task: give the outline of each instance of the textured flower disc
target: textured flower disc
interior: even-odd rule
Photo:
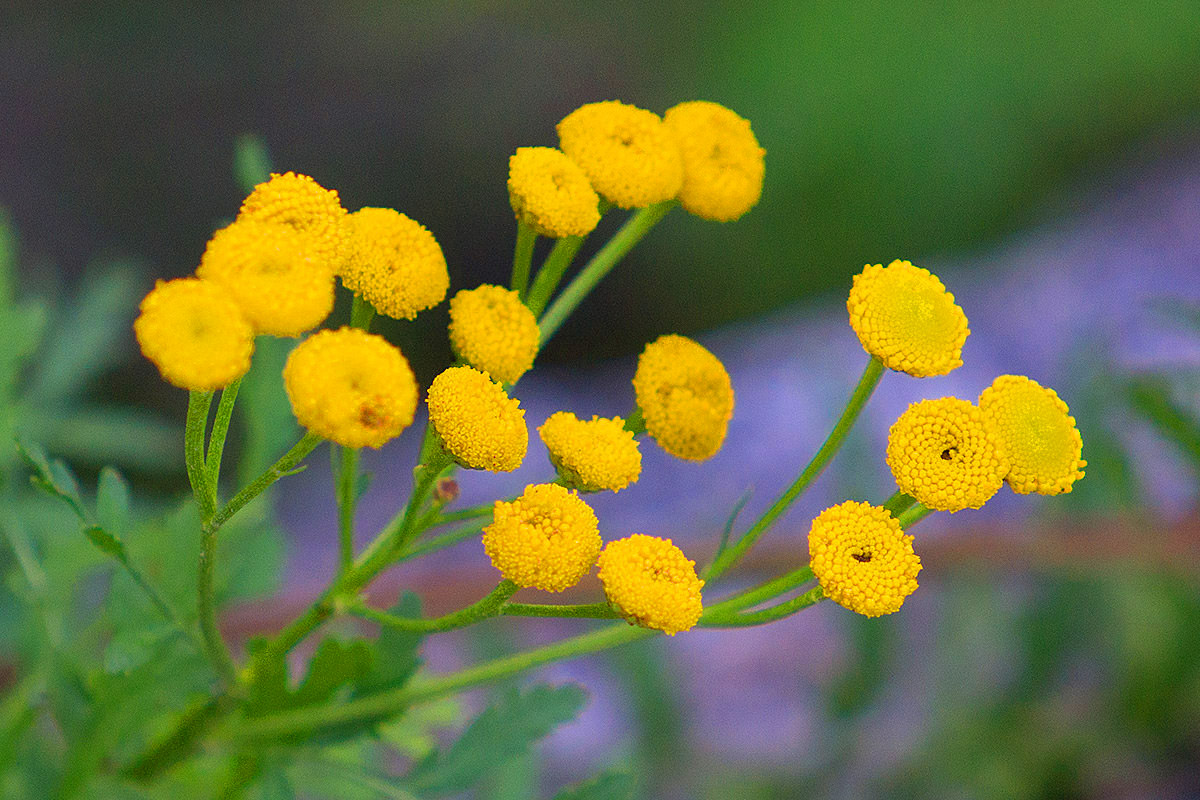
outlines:
[[[649,111],[616,100],[583,105],[562,120],[557,127],[561,149],[585,172],[596,192],[620,208],[639,208],[676,197],[683,182],[683,166],[678,144],[659,116]]]
[[[890,428],[886,459],[900,490],[931,509],[954,512],[967,508],[979,508],[998,491],[1009,468],[1009,462],[999,436],[979,408],[967,401],[951,397],[912,403]]]
[[[640,356],[633,381],[638,405],[642,411],[647,431],[663,449],[679,458],[700,461],[715,455],[722,445],[734,407],[734,395],[729,375],[719,360],[709,351],[691,339],[673,334],[662,336],[648,345]]]
[[[493,565],[509,580],[521,587],[532,587],[551,592],[560,592],[578,583],[596,561],[602,545],[596,516],[590,507],[574,493],[556,484],[527,485],[521,496],[510,502],[498,501],[494,504],[493,523],[484,528],[483,545]]]
[[[450,367],[436,377],[429,388],[427,398],[431,423],[446,452],[462,466],[496,472],[509,472],[520,466],[527,450],[528,438],[523,411],[515,398],[510,398],[501,386],[484,373],[467,366]]]
[[[337,191],[326,189],[309,176],[288,172],[283,174],[273,173],[268,181],[257,185],[241,206],[239,219],[251,218],[259,221],[287,225],[312,236],[321,255],[337,272],[347,256],[346,210],[341,206]]]
[[[904,534],[898,521],[886,509],[863,502],[848,501],[827,509],[812,521],[809,536],[810,565],[826,596],[848,609],[869,617],[892,613],[900,609],[905,599],[918,587],[917,577],[922,565],[912,546],[913,536]]]
[[[540,333],[535,316],[521,301],[517,292],[497,286],[485,284],[475,289],[459,291],[450,301],[449,337],[452,349],[459,359],[505,384],[515,383],[533,364],[538,351]]]
[[[418,312],[433,307],[443,300],[449,288],[449,276],[444,255],[433,234],[418,222],[392,209],[366,207],[349,216],[349,253],[347,262],[341,272],[342,282],[347,288],[366,299],[379,313],[397,319],[413,319]]]
[[[679,199],[684,209],[701,218],[723,222],[735,220],[744,214],[758,202],[762,192],[765,150],[760,146],[751,128],[750,122],[724,106],[706,101],[692,101],[679,104],[668,110],[663,120],[679,142],[684,168],[684,177]]]
[[[209,391],[224,387],[248,371],[254,347],[254,331],[231,295],[220,285],[192,278],[160,282],[141,302],[139,315],[133,325],[136,338],[143,354],[156,365],[164,379],[177,387],[197,391]]]
[[[1086,461],[1082,459],[1082,439],[1067,405],[1055,392],[1024,376],[1004,375],[998,377],[979,397],[979,406],[998,434],[1011,461],[1011,467],[1005,478],[1014,492],[1052,495],[1070,492],[1075,481],[1083,477]]]
[[[418,399],[418,387],[409,363],[399,350],[381,337],[355,328],[344,327],[338,330],[323,330],[302,341],[290,354],[283,373],[285,387],[295,415],[302,426],[314,433],[347,447],[380,447],[412,423]]]
[[[939,279],[924,269],[914,266],[908,261],[897,260],[886,266],[868,265],[854,278],[847,304],[851,325],[867,353],[880,359],[886,367],[918,377],[926,377],[945,374],[962,365],[961,351],[969,332],[966,316]]]
[[[517,218],[541,235],[551,237],[583,236],[591,232],[599,222],[599,198],[582,169],[559,149],[545,147],[520,147],[510,159],[508,185],[510,203]]]
[[[604,587],[607,599],[630,624],[662,631],[670,635],[687,630],[694,626],[702,614],[701,590],[704,584],[696,574],[693,561],[687,559],[683,552],[669,540],[641,534],[635,534],[609,543],[600,555],[598,576]]]
[[[560,477],[572,487],[591,492],[605,490],[618,491],[637,481],[641,470],[641,457],[638,444],[633,433],[625,429],[623,419],[594,417],[589,421],[580,420],[572,412],[560,411],[548,418],[538,432]]]

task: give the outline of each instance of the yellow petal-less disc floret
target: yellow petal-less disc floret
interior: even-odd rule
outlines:
[[[869,617],[892,613],[900,609],[906,597],[918,588],[917,576],[922,565],[912,546],[913,536],[904,534],[898,521],[888,510],[862,502],[848,501],[827,509],[813,520],[809,534],[810,565],[825,595],[847,609]]]
[[[660,630],[670,635],[687,630],[694,626],[702,614],[701,590],[705,582],[697,577],[693,564],[671,540],[640,534],[634,534],[628,537],[607,543],[598,560],[598,575],[609,601],[626,620],[635,625]]]
[[[751,128],[750,122],[724,106],[709,101],[692,101],[676,105],[665,113],[664,122],[675,135],[680,147],[684,169],[684,177],[679,197],[682,208],[703,219],[723,222],[735,220],[744,214],[758,202],[762,191],[765,151],[759,144]]]
[[[280,174],[272,173],[269,180],[256,186],[240,207],[239,219],[252,218],[261,221],[287,225],[312,237],[321,255],[329,261],[335,271],[339,269],[346,256],[346,210],[342,207],[336,190],[325,189],[311,177],[290,172]]]
[[[662,336],[648,345],[640,356],[633,382],[638,405],[642,411],[647,431],[664,450],[680,458],[697,461],[708,459],[720,449],[734,408],[734,395],[729,375],[719,360],[709,351],[694,341],[682,336],[671,334]]]
[[[197,391],[209,391],[224,387],[248,371],[254,347],[254,331],[233,298],[222,286],[193,278],[160,282],[141,302],[140,313],[133,326],[142,353],[155,364],[164,379],[177,387]]]
[[[619,417],[609,418],[592,417],[590,421],[579,420],[572,412],[560,411],[550,416],[537,431],[549,452],[550,459],[563,481],[572,487],[591,492],[605,490],[618,491],[637,481],[641,468],[641,457],[638,444],[632,432],[625,429],[625,421]]]
[[[1013,491],[1020,493],[1037,493],[1051,495],[1070,492],[1075,481],[1083,477],[1086,461],[1082,459],[1082,439],[1066,403],[1060,399],[1055,391],[1024,376],[1003,375],[996,378],[990,387],[984,390],[979,399],[979,406],[1002,440],[1011,461],[1011,468],[1005,477]]]
[[[450,367],[436,377],[429,388],[427,398],[431,423],[446,452],[461,466],[495,472],[509,472],[520,466],[528,447],[528,434],[524,419],[524,412],[515,398],[510,398],[501,386],[484,373],[467,366]]]
[[[880,359],[886,367],[918,377],[944,375],[962,364],[961,351],[969,332],[966,316],[939,279],[926,270],[897,259],[887,266],[867,264],[862,273],[854,277],[847,304],[851,325],[867,353]]]
[[[396,319],[413,319],[418,312],[435,306],[443,300],[449,288],[449,277],[443,252],[432,233],[419,223],[392,209],[367,207],[349,216],[349,249],[348,260],[341,273],[342,281],[345,286],[368,301],[380,313]]]
[[[337,330],[323,330],[302,341],[290,354],[283,372],[285,387],[295,415],[300,424],[310,431],[346,447],[359,448],[366,446],[377,448],[396,436],[412,422],[418,398],[416,379],[407,360],[398,349],[383,338],[356,328],[343,327]]]
[[[291,226],[259,221],[252,218],[243,218],[216,232],[208,244],[196,273],[198,277],[221,284],[231,293],[257,332],[278,336],[297,336],[320,325],[333,309],[335,289],[333,264],[321,251],[312,236]]]
[[[599,198],[582,169],[559,149],[546,147],[520,147],[510,159],[508,185],[510,203],[517,218],[541,235],[556,238],[571,236],[583,236],[591,232],[599,222]]]
[[[657,114],[619,101],[606,101],[583,105],[562,120],[557,127],[561,149],[584,170],[596,192],[620,208],[639,208],[676,197],[683,182],[683,166],[678,143]]]
[[[540,333],[534,314],[521,301],[518,292],[497,286],[485,284],[475,289],[459,291],[451,300],[449,306],[449,336],[452,349],[459,359],[506,384],[515,383],[532,365],[538,351]]]
[[[967,508],[979,508],[998,491],[1009,468],[1009,461],[999,437],[980,409],[968,401],[948,397],[912,403],[890,428],[886,459],[900,490],[931,509],[954,512]]]
[[[556,484],[527,485],[521,496],[510,502],[498,501],[494,504],[493,523],[484,528],[483,545],[493,565],[509,580],[521,587],[531,587],[551,592],[560,592],[578,583],[595,563],[602,544],[596,516],[590,507],[574,493]]]

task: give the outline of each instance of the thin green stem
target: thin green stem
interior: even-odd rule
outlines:
[[[376,315],[376,311],[372,305],[362,297],[356,293],[353,298],[350,319],[350,326],[356,328],[368,331],[371,323]]]
[[[532,258],[538,233],[518,218],[517,225],[517,234],[514,254],[511,286],[523,300],[527,291]]]
[[[286,475],[292,473],[304,458],[324,440],[319,435],[309,432],[296,443],[293,447],[257,478],[241,490],[212,517],[213,528],[219,528],[247,504],[261,494],[275,482]]]
[[[897,517],[902,529],[907,529],[914,526],[935,510],[918,503],[915,503]]]
[[[747,627],[770,623],[787,617],[824,599],[823,589],[818,585],[801,595],[763,610],[738,614],[712,616],[701,620],[700,625],[706,627]]]
[[[479,535],[481,528],[478,524],[462,526],[451,531],[429,539],[406,550],[400,554],[395,559],[397,563],[415,559],[454,545],[469,538]]]
[[[599,603],[567,605],[515,603],[506,603],[500,610],[501,614],[507,616],[606,619],[619,619],[620,615],[606,602]]]
[[[535,316],[539,315],[546,306],[569,266],[586,238],[581,236],[568,236],[557,240],[539,270],[532,286],[528,291],[525,302]]]
[[[356,448],[340,447],[334,452],[340,452],[338,468],[337,500],[339,511],[339,573],[344,573],[351,568],[354,558],[354,522],[358,496],[358,472],[359,452]]]
[[[468,626],[482,620],[497,616],[505,602],[517,591],[518,587],[510,581],[504,579],[494,590],[476,603],[440,617],[428,619],[402,617],[379,611],[362,604],[354,605],[347,609],[348,613],[368,619],[388,627],[412,632],[435,633],[448,631]]]
[[[756,606],[791,590],[810,580],[814,577],[810,566],[806,565],[752,588],[706,607],[702,619],[722,616]]]
[[[541,333],[540,344],[543,348],[567,318],[598,283],[668,212],[679,203],[675,200],[668,200],[640,209],[632,215],[559,295],[538,321]]]
[[[440,512],[428,527],[431,528],[466,520],[480,519],[491,515],[494,510],[494,502],[449,512]]]
[[[883,374],[884,367],[878,359],[871,357],[843,412],[831,432],[815,455],[792,484],[752,526],[743,537],[721,554],[705,571],[703,577],[713,581],[737,563],[756,541],[816,478],[837,452]]]
[[[209,484],[212,488],[215,502],[219,488],[219,478],[224,448],[236,400],[242,379],[240,376],[222,390],[209,441],[206,459],[206,467]]]
[[[210,523],[201,526],[201,548],[198,566],[198,599],[197,604],[198,616],[205,653],[216,670],[224,688],[232,687],[237,681],[237,670],[227,646],[217,626],[216,619],[214,591],[214,580],[217,538],[217,528]]]
[[[626,416],[624,424],[624,429],[634,434],[635,436],[646,432],[646,428],[643,413],[641,407],[635,406],[633,410]]]
[[[215,491],[209,480],[209,474],[206,469],[204,449],[208,415],[213,397],[212,392],[191,391],[189,395],[189,400],[185,428],[185,464],[192,491],[200,512],[202,523],[207,523],[214,515],[216,504]]]
[[[893,515],[897,517],[916,502],[914,498],[902,492],[896,491],[885,503],[883,507]]]

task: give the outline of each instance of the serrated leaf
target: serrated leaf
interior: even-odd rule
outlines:
[[[305,678],[291,699],[294,706],[301,706],[325,702],[339,689],[358,680],[368,672],[371,666],[371,650],[367,643],[360,640],[346,642],[336,639],[327,639],[322,641],[311,661]]]
[[[123,536],[128,532],[130,523],[131,493],[129,485],[117,470],[110,467],[104,467],[99,474],[96,505],[96,516],[100,525],[115,537]]]
[[[545,736],[557,726],[574,718],[584,705],[586,694],[580,687],[573,685],[555,687],[537,685],[523,692],[514,687],[502,692],[495,702],[470,724],[459,739],[444,752],[432,754],[413,768],[402,782],[419,795],[440,796],[465,791],[497,767],[525,753],[533,743]]]
[[[625,772],[606,772],[577,785],[565,788],[554,796],[554,800],[632,800],[636,784],[633,776]]]
[[[100,550],[109,556],[123,562],[127,559],[123,543],[116,537],[101,527],[92,525],[93,526],[84,526],[83,530],[88,539]]]
[[[418,653],[424,634],[384,626],[377,639],[373,669],[357,683],[356,695],[362,695],[403,686],[415,673],[422,663]],[[421,603],[418,596],[410,592],[405,592],[388,612],[395,616],[418,619],[421,615]]]
[[[179,635],[179,631],[170,623],[159,623],[147,627],[131,626],[118,628],[105,649],[102,663],[104,671],[108,673],[126,673],[143,665],[158,652],[161,647],[169,638]]]
[[[456,698],[450,697],[433,702],[421,704],[406,711],[403,716],[378,725],[377,734],[380,740],[391,747],[404,757],[415,760],[427,757],[437,745],[437,738],[433,735],[433,730],[449,728],[459,720],[462,713],[461,705]]]
[[[31,483],[38,488],[50,495],[66,501],[83,521],[87,521],[87,515],[80,496],[78,482],[68,467],[59,460],[50,461],[41,447],[35,444],[18,441],[16,445],[19,453],[26,464],[34,473],[31,477]]]

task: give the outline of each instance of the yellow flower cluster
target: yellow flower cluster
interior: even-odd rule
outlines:
[[[380,313],[393,318],[414,319],[418,312],[433,307],[443,300],[449,288],[449,277],[443,252],[432,234],[418,222],[393,209],[366,207],[349,216],[348,258],[340,273],[344,286],[364,298]]]
[[[750,122],[724,106],[706,101],[692,101],[676,105],[665,113],[664,122],[676,137],[682,155],[684,179],[678,197],[683,209],[701,218],[721,222],[736,220],[753,207],[761,196],[765,168],[764,163],[765,150],[761,148],[751,129]]]
[[[427,398],[431,424],[444,449],[456,462],[465,467],[496,472],[509,472],[520,466],[527,450],[528,438],[523,411],[515,398],[510,398],[501,386],[484,373],[467,366],[450,367],[436,377],[429,388]]]
[[[336,273],[345,257],[346,237],[346,211],[341,205],[337,191],[326,189],[309,176],[287,172],[282,174],[273,173],[268,181],[258,185],[244,201],[240,209],[239,218],[289,226],[310,236],[318,250]]]
[[[475,289],[460,291],[451,299],[449,333],[451,347],[458,358],[476,369],[486,372],[502,383],[514,384],[532,365],[539,348],[539,329],[533,313],[521,301],[518,292],[486,284]]]
[[[586,235],[594,229],[600,220],[599,198],[583,170],[562,151],[546,147],[519,147],[509,162],[508,188],[511,206],[517,218],[541,235],[556,238]]]
[[[709,351],[691,339],[677,335],[664,335],[647,345],[640,357],[633,381],[637,403],[643,414],[647,431],[664,450],[682,459],[701,461],[713,456],[721,447],[734,407],[734,395],[729,375],[719,360]]]
[[[968,508],[979,508],[998,491],[1009,468],[1009,461],[1000,439],[979,408],[967,401],[951,397],[912,403],[890,428],[886,459],[901,491],[915,498],[928,508],[953,512]]]
[[[811,567],[825,595],[850,610],[869,617],[892,613],[900,609],[906,597],[916,590],[921,563],[912,546],[913,536],[904,534],[899,523],[888,510],[862,502],[848,501],[827,509],[813,520],[808,537]]]
[[[1028,377],[1002,374],[979,397],[979,407],[997,433],[1012,464],[1004,477],[1014,492],[1052,495],[1070,492],[1076,480],[1083,477],[1086,461],[1082,459],[1082,439],[1067,405],[1053,389],[1042,386]]]
[[[596,561],[601,548],[597,519],[591,508],[574,493],[556,484],[527,485],[521,496],[510,502],[498,501],[494,505],[493,522],[483,529],[483,545],[493,565],[509,580],[521,587],[531,587],[550,592],[560,592],[578,583]]]
[[[880,360],[888,368],[918,377],[927,377],[945,374],[962,365],[961,350],[970,331],[965,314],[937,277],[907,261],[897,260],[886,266],[868,265],[854,278],[847,304],[851,325],[867,352]]]
[[[696,576],[693,561],[687,559],[683,552],[669,540],[641,534],[634,534],[625,538],[607,543],[598,560],[598,575],[610,603],[631,624],[662,631],[670,635],[690,629],[697,623],[703,611],[701,593],[704,582]]]
[[[637,481],[641,470],[641,454],[633,433],[625,428],[625,421],[618,417],[605,419],[594,415],[590,421],[579,420],[572,412],[560,411],[550,416],[538,430],[539,435],[549,452],[550,459],[562,481],[575,488],[591,492],[606,490],[616,492]]]

